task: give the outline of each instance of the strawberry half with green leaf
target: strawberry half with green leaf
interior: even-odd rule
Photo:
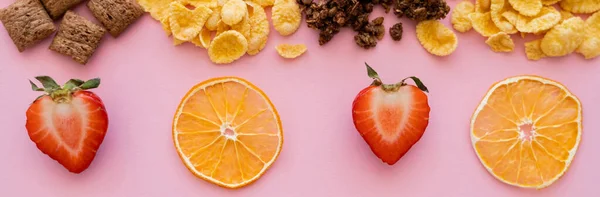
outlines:
[[[377,73],[368,65],[366,65],[369,77],[374,79],[371,85],[363,89],[356,97],[353,103],[352,109],[353,121],[356,128],[360,134],[369,146],[374,154],[384,162],[390,165],[394,164],[409,151],[414,144],[418,142],[424,133],[428,125],[430,108],[428,104],[427,89],[419,79],[413,76],[406,78],[395,84],[383,84]],[[416,85],[410,85],[405,82],[408,79],[412,79]]]
[[[35,78],[42,83],[43,88],[40,88],[30,81],[33,91],[44,91],[45,93],[37,98],[30,106],[26,113],[27,120],[26,127],[30,138],[42,152],[58,162],[62,165],[69,171],[73,173],[79,173],[87,169],[95,157],[96,153],[104,138],[108,127],[108,116],[104,105],[101,99],[95,94],[88,90],[98,87],[100,83],[100,79],[96,78],[85,82],[78,79],[72,79],[67,82],[61,87],[51,78],[47,76],[39,76]]]

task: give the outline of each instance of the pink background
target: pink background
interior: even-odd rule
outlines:
[[[453,55],[443,58],[432,56],[419,45],[414,32],[415,23],[402,18],[405,27],[402,41],[394,43],[388,35],[372,50],[363,50],[355,45],[352,32],[347,28],[324,47],[317,44],[317,32],[306,27],[304,22],[296,34],[283,38],[273,30],[266,48],[256,56],[247,56],[231,65],[213,65],[208,59],[206,51],[189,44],[174,47],[157,22],[145,15],[116,40],[107,34],[88,65],[82,67],[69,58],[48,50],[50,38],[23,53],[18,52],[4,29],[0,33],[0,114],[0,196],[203,196],[262,196],[458,196],[597,196],[600,160],[597,154],[600,124],[595,119],[599,116],[600,58],[586,62],[579,54],[533,62],[527,60],[524,53],[523,40],[514,36],[517,46],[514,52],[503,54],[490,51],[483,38],[474,31],[459,35],[459,46]],[[483,168],[470,146],[469,123],[473,110],[493,82],[518,74],[536,74],[560,81],[579,97],[584,107],[584,132],[580,148],[571,167],[563,178],[548,188],[539,191],[515,188],[497,181]],[[283,122],[285,141],[280,157],[265,175],[253,184],[239,190],[228,190],[194,177],[183,165],[174,149],[171,134],[172,117],[181,98],[193,85],[209,78],[226,75],[239,76],[248,79],[266,92],[279,111]],[[95,91],[104,101],[110,117],[109,130],[94,162],[84,173],[77,175],[69,173],[57,163],[41,153],[29,139],[24,126],[26,108],[40,93],[31,91],[27,80],[39,75],[51,75],[61,84],[71,78],[88,79],[101,76],[102,84]],[[423,138],[394,166],[385,165],[373,155],[352,124],[351,106],[354,96],[370,83],[363,63],[367,62],[377,70],[385,82],[391,83],[410,75],[419,76],[430,89],[431,122]],[[283,42],[308,44],[308,52],[296,60],[284,60],[275,53],[274,46]],[[94,21],[86,7],[81,5],[75,11]],[[399,20],[390,13],[384,21],[388,28]],[[13,0],[0,0],[0,7],[7,7]],[[382,15],[382,7],[378,7],[373,17]],[[452,7],[458,1],[450,0]],[[449,24],[449,16],[443,22]]]

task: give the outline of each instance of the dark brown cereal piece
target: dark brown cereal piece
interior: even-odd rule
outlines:
[[[54,38],[52,44],[50,45],[50,49],[59,53],[70,56],[77,62],[81,64],[86,64],[98,46],[103,36],[107,32],[104,28],[91,22],[83,17],[76,14],[71,11],[67,11],[64,16],[58,30],[57,34]]]
[[[393,40],[396,41],[400,41],[402,39],[403,27],[401,22],[394,24],[390,29],[390,34]]]
[[[18,0],[6,8],[0,10],[0,19],[13,42],[16,46],[19,52],[22,52],[26,49],[38,43],[52,34],[56,29],[53,22],[44,9],[39,0]]]
[[[416,21],[433,20],[437,20],[444,19],[450,10],[450,8],[444,0],[397,0],[394,9],[394,14],[400,17],[406,17],[412,20]]]
[[[91,11],[96,19],[98,19],[109,32],[115,38],[119,36],[126,28],[144,14],[143,8],[134,0],[90,0],[87,5],[87,6]]]
[[[52,19],[56,20],[58,19],[68,10],[82,2],[84,0],[41,0],[48,13]]]

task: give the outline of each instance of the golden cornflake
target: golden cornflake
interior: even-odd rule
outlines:
[[[475,0],[475,11],[481,13],[489,12],[490,10],[491,1],[489,0]]]
[[[248,15],[247,14],[247,6],[245,2],[241,0],[228,0],[223,6],[221,9],[221,21],[230,26],[234,25],[238,23],[243,20],[244,16]]]
[[[275,47],[277,49],[276,50],[281,57],[292,59],[297,57],[301,55],[306,52],[307,48],[304,44],[280,44]]]
[[[272,15],[271,17],[273,25],[275,29],[280,35],[285,36],[293,34],[299,27],[301,23],[301,14],[300,9],[297,3],[293,0],[275,0],[274,5],[272,8]]]
[[[248,14],[237,24],[231,26],[231,30],[235,30],[241,33],[249,40],[251,28],[250,20]]]
[[[451,23],[453,24],[453,28],[458,31],[461,32],[465,32],[469,31],[472,27],[471,22],[468,16],[468,14],[472,13],[476,10],[475,9],[474,5],[469,1],[462,1],[456,5],[452,11],[451,16]]]
[[[525,50],[527,58],[531,60],[538,60],[542,58],[546,57],[546,56],[543,52],[540,45],[541,43],[541,39],[537,39],[539,40],[536,40],[528,42],[525,43]]]
[[[577,17],[573,17],[554,27],[545,35],[541,42],[541,48],[545,55],[552,57],[563,56],[571,53],[584,41],[585,37],[585,23],[581,18]]]
[[[506,33],[504,32],[500,32],[491,36],[486,40],[486,44],[490,47],[492,51],[497,52],[510,52],[514,50],[514,43],[510,36]]]
[[[225,64],[230,63],[242,57],[246,53],[248,48],[248,44],[246,38],[240,33],[231,29],[220,34],[214,38],[210,44],[208,49],[208,53],[210,60],[217,64]]]
[[[589,17],[585,22],[585,39],[581,45],[576,49],[576,52],[581,54],[586,58],[584,59],[589,59],[594,58],[600,55],[600,12],[596,12],[596,13]]]
[[[208,30],[213,31],[217,30],[217,27],[221,19],[221,7],[217,7],[212,9],[212,11],[213,11],[211,15],[207,20],[205,24],[205,26]]]
[[[543,7],[538,15],[531,17],[520,15],[518,16],[516,28],[521,32],[530,33],[534,33],[543,31],[548,30],[560,22],[561,18],[560,12],[555,9],[554,7],[550,6]]]
[[[502,14],[507,12],[512,13],[516,13],[516,12],[510,5],[506,0],[491,0],[491,13],[490,11],[491,18],[495,25],[502,31],[506,33],[511,34],[517,33],[517,30],[513,24],[506,18],[502,16]]]
[[[190,41],[199,34],[207,19],[212,12],[209,8],[205,6],[201,6],[197,7],[193,10],[188,9],[184,5],[179,2],[174,2],[170,4],[170,16],[169,20],[171,29],[174,37],[180,40],[185,41]]]
[[[194,7],[207,6],[205,7],[213,8],[217,6],[217,0],[176,0],[182,3],[184,5],[190,5]]]
[[[248,55],[255,55],[259,53],[266,45],[270,31],[269,25],[266,13],[264,9],[259,5],[255,3],[251,2],[246,2],[249,6],[248,10],[250,21],[251,30],[250,31],[250,35],[248,41]]]
[[[169,5],[174,1],[172,0],[137,0],[138,3],[145,11],[150,13],[151,17],[158,21],[162,21],[165,16],[168,16],[169,10]]]
[[[508,0],[508,1],[513,8],[518,11],[521,15],[530,16],[534,16],[538,14],[541,10],[543,5],[541,0]]]
[[[470,17],[472,23],[473,29],[483,36],[488,37],[497,33],[501,31],[494,23],[491,18],[491,16],[490,12],[482,13],[474,12],[476,13],[473,13],[469,14],[469,19]]]
[[[561,1],[560,2],[560,7],[563,9],[572,13],[579,14],[588,14],[593,13],[599,10],[600,10],[600,0],[563,0]]]
[[[454,52],[457,47],[458,41],[456,36],[454,32],[450,29],[446,27],[440,22],[436,20],[428,20],[417,23],[416,31],[417,37],[422,46],[430,53],[439,56],[445,56],[449,55]]]
[[[542,4],[547,6],[555,4],[559,2],[560,1],[562,0],[542,0]]]
[[[561,23],[565,20],[573,17],[575,16],[571,13],[567,11],[561,10],[560,11],[561,19],[559,23]]]
[[[261,6],[262,7],[266,7],[273,6],[275,1],[276,0],[251,0],[249,1],[257,4]]]

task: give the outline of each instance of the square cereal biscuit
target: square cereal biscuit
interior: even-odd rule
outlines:
[[[55,20],[58,19],[68,10],[82,2],[84,0],[41,0],[43,4],[51,18]]]
[[[106,31],[104,28],[78,15],[71,11],[67,11],[64,16],[58,29],[58,33],[54,38],[49,48],[52,50],[65,55],[70,56],[77,62],[85,65],[93,54],[100,42]]]
[[[87,5],[87,6],[91,11],[96,19],[102,23],[104,27],[108,30],[111,35],[116,38],[131,24],[135,22],[138,18],[144,14],[143,8],[134,0],[90,0]]]
[[[22,52],[26,49],[38,43],[52,34],[56,29],[53,22],[44,9],[39,0],[18,0],[6,8],[0,10],[0,19],[13,42],[16,46],[19,52]]]

